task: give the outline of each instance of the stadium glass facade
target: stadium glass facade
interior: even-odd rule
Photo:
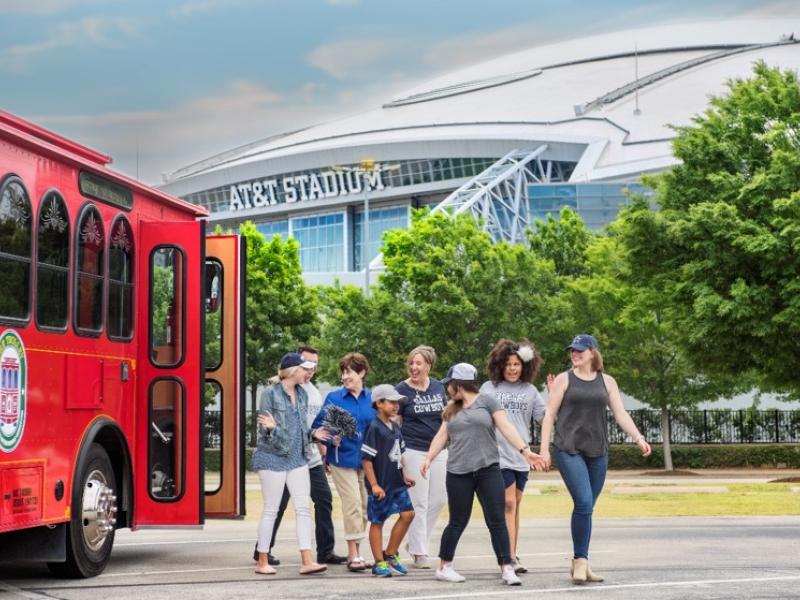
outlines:
[[[280,186],[273,186],[274,202],[266,203],[276,214],[251,215],[247,217],[267,239],[277,234],[284,239],[291,236],[299,242],[301,266],[306,273],[343,273],[360,271],[380,253],[383,234],[392,229],[409,227],[411,207],[434,206],[463,182],[481,173],[494,164],[495,158],[469,158],[458,157],[395,161],[392,169],[381,172],[382,192],[380,198],[374,198],[374,190],[368,192],[371,201],[368,240],[364,241],[364,184],[354,179],[349,183],[352,194],[315,210],[313,199],[305,202],[299,193],[291,199]],[[548,183],[529,185],[527,191],[531,223],[546,219],[548,213],[557,216],[564,205],[573,208],[584,220],[590,229],[599,229],[615,218],[621,208],[629,202],[628,194],[648,191],[643,186],[633,183],[567,183],[576,163],[567,161],[546,161],[547,174],[540,174]],[[210,208],[212,225],[221,221],[225,227],[236,227],[245,219],[236,219],[231,203],[234,188],[241,191],[254,184],[252,180],[246,183],[238,182],[187,195],[185,199]],[[270,175],[275,180],[309,178],[321,172],[317,169]],[[420,185],[437,188],[435,192],[421,195],[411,193],[410,186],[418,191]],[[236,198],[244,198],[243,190]]]

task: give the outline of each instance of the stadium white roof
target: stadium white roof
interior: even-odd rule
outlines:
[[[724,93],[727,79],[748,76],[757,60],[786,69],[800,69],[800,45],[794,37],[800,38],[800,19],[747,20],[715,22],[708,21],[616,32],[532,48],[453,72],[390,99],[382,106],[360,114],[242,146],[181,169],[170,176],[166,187],[174,193],[197,189],[200,182],[207,183],[267,162],[279,169],[291,158],[331,165],[330,155],[349,147],[353,156],[395,159],[415,156],[433,158],[445,156],[446,143],[465,145],[501,140],[544,142],[557,152],[558,142],[585,145],[587,149],[571,179],[576,180],[614,179],[664,168],[674,163],[669,141],[674,135],[668,124],[684,124],[705,109],[709,96]],[[335,155],[337,162],[345,163],[349,157]],[[387,144],[395,150],[386,157]]]

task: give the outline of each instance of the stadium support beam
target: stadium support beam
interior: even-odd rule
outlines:
[[[443,212],[453,215],[469,212],[479,221],[495,242],[503,240],[513,243],[525,243],[525,231],[531,225],[528,192],[528,185],[549,182],[551,170],[550,161],[542,161],[541,156],[547,149],[546,143],[533,148],[522,148],[513,150],[458,188],[433,208],[432,214]],[[370,262],[370,271],[384,268],[382,252]]]

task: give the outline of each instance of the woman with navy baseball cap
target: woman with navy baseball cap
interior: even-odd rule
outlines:
[[[549,393],[548,404],[542,424],[540,455],[545,459],[548,469],[551,463],[550,437],[555,425],[554,442],[558,469],[568,489],[574,504],[571,520],[571,531],[573,543],[573,557],[571,575],[574,583],[602,582],[605,578],[592,572],[588,562],[589,543],[591,537],[593,509],[604,483],[608,465],[608,442],[606,420],[606,409],[611,410],[617,423],[635,442],[646,458],[651,452],[651,448],[624,408],[617,383],[611,376],[603,372],[603,361],[596,338],[588,334],[577,334],[566,348],[570,353],[572,368],[556,376],[548,375],[547,381]]]

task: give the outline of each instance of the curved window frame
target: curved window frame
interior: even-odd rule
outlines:
[[[0,181],[0,202],[2,202],[2,194],[6,187],[15,182],[22,188],[27,205],[28,213],[29,242],[27,259],[21,255],[0,253],[12,260],[16,260],[20,262],[27,262],[28,276],[28,287],[26,297],[26,316],[22,318],[0,314],[0,323],[18,326],[26,326],[30,323],[33,304],[33,290],[34,284],[33,275],[35,236],[32,228],[34,214],[33,207],[28,190],[21,177],[13,173],[7,173]]]
[[[147,338],[149,363],[154,367],[160,369],[175,369],[183,365],[186,359],[186,310],[187,302],[185,293],[187,282],[186,266],[187,262],[185,248],[176,244],[159,244],[151,249],[148,259],[149,280],[148,285],[148,329]],[[155,360],[153,356],[154,342],[155,337],[153,315],[154,308],[153,303],[154,281],[153,256],[162,249],[174,249],[181,258],[181,266],[180,281],[173,281],[173,290],[177,289],[179,284],[181,292],[180,320],[180,355],[177,361],[169,363],[162,363]]]
[[[218,269],[219,278],[218,299],[218,306],[214,312],[219,314],[219,329],[218,333],[219,341],[219,356],[215,365],[208,365],[208,351],[205,352],[206,359],[205,370],[206,373],[212,372],[218,370],[222,364],[225,350],[224,343],[225,336],[224,333],[224,304],[225,300],[224,293],[224,289],[225,273],[224,266],[220,260],[216,258],[210,257],[205,260],[206,267],[212,265]],[[206,321],[204,328],[204,343],[207,349],[209,330],[207,321],[209,313],[206,307],[204,306],[203,316]]]
[[[108,238],[107,259],[107,273],[105,310],[106,330],[108,340],[126,342],[133,340],[135,327],[135,310],[136,296],[135,281],[136,267],[135,260],[136,256],[135,247],[135,240],[133,228],[130,222],[124,214],[119,213],[112,221]],[[111,250],[113,241],[112,238],[115,228],[120,221],[124,221],[129,229],[131,238],[129,255],[130,259],[130,281],[124,282],[117,280],[113,280],[117,284],[130,287],[131,292],[130,301],[130,310],[129,331],[127,335],[123,336],[112,335],[110,324],[110,310],[112,301],[112,272],[111,265],[112,255]]]
[[[36,275],[35,286],[36,291],[35,298],[34,314],[36,326],[39,330],[51,333],[65,333],[69,330],[71,289],[72,281],[72,240],[71,222],[67,203],[62,194],[57,188],[49,188],[42,196],[38,207],[35,264],[35,271]],[[67,231],[66,240],[67,262],[66,267],[53,265],[49,263],[41,263],[40,258],[41,245],[39,237],[39,222],[42,217],[46,202],[54,195],[60,203],[67,217],[66,224]],[[46,268],[60,271],[65,269],[67,274],[66,307],[63,327],[41,324],[39,314],[39,283],[40,279],[39,274],[40,265],[46,265]]]
[[[182,460],[179,466],[180,472],[180,490],[177,495],[166,497],[160,497],[153,494],[152,483],[148,476],[148,497],[155,502],[166,504],[175,503],[183,499],[186,491],[186,477],[187,465],[186,454],[187,450],[186,437],[187,388],[183,380],[176,376],[160,376],[153,379],[148,386],[148,436],[153,435],[150,424],[155,423],[154,416],[154,391],[157,385],[164,382],[176,383],[180,391],[180,422],[175,424],[176,428],[180,427],[180,454]],[[147,450],[147,470],[150,475],[154,464],[153,445],[148,437]],[[175,432],[173,430],[173,440]]]
[[[79,287],[78,280],[83,272],[80,268],[79,259],[80,255],[79,250],[82,224],[86,214],[93,210],[97,213],[102,230],[101,234],[105,237],[105,227],[100,210],[93,202],[86,202],[81,207],[75,220],[73,251],[74,258],[72,299],[73,303],[72,318],[74,331],[78,336],[97,338],[101,336],[104,328],[105,300],[107,284],[107,257],[103,255],[99,276],[101,280],[100,301],[100,324],[99,329],[91,329],[79,326],[78,313],[80,306],[78,301]],[[100,245],[104,254],[106,250],[105,240],[101,240]],[[87,274],[97,278],[98,275]]]

